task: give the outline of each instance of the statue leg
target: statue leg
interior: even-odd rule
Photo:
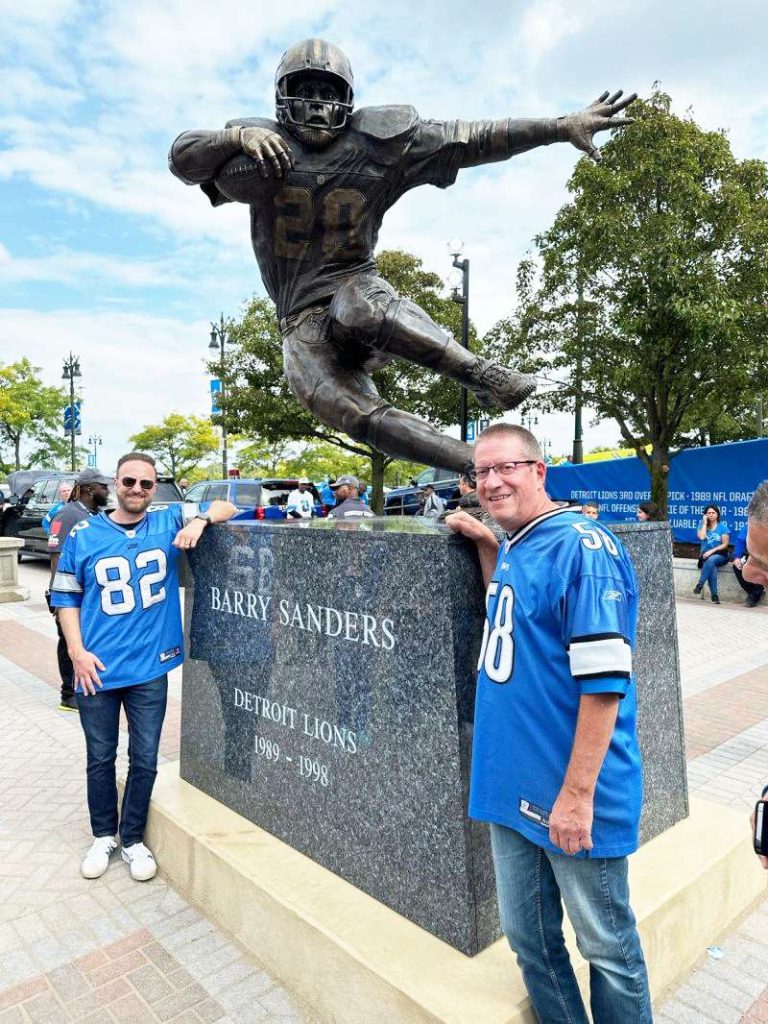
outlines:
[[[284,363],[287,382],[299,401],[323,423],[392,456],[461,472],[472,459],[472,448],[468,445],[441,433],[425,420],[391,406],[382,399],[368,373],[361,369],[349,368],[345,354],[328,336],[329,319],[325,310],[311,310],[284,329]]]
[[[363,275],[345,282],[336,293],[329,308],[332,336],[344,343],[364,342],[372,347],[378,357],[393,356],[413,362],[456,380],[471,390],[482,407],[508,409],[516,407],[535,391],[535,379],[468,352],[440,327],[415,303],[399,297],[385,279],[372,275]]]

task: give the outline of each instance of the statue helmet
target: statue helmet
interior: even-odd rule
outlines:
[[[293,45],[286,50],[279,63],[275,76],[276,119],[290,127],[307,130],[305,102],[291,95],[291,80],[294,75],[310,73],[326,75],[333,79],[341,91],[342,101],[326,104],[332,106],[330,132],[336,134],[342,130],[353,108],[354,78],[349,60],[340,48],[333,44],[317,38],[309,38]],[[304,115],[298,115],[304,109]]]

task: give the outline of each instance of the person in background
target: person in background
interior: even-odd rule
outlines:
[[[320,486],[320,494],[322,502],[328,511],[330,511],[336,503],[336,497],[333,488],[336,478],[333,476],[329,476],[328,480]]]
[[[189,482],[187,478],[181,478],[178,483],[179,488],[183,496],[185,496],[187,491],[189,488]]]
[[[373,512],[359,497],[359,482],[357,478],[348,474],[339,477],[332,486],[336,496],[337,505],[329,513],[328,518],[339,519],[356,519],[373,517]]]
[[[415,514],[427,518],[433,518],[437,519],[445,510],[445,501],[435,493],[434,485],[431,483],[424,484],[419,494],[419,508]]]
[[[358,491],[358,497],[367,505],[371,504],[370,503],[368,495],[368,486],[366,482],[362,480],[360,480]]]
[[[694,594],[702,594],[704,585],[708,583],[712,602],[719,605],[717,572],[719,567],[726,564],[728,560],[729,533],[727,524],[721,520],[721,510],[716,504],[710,504],[705,509],[697,534],[701,544],[700,548],[699,567],[701,571],[700,578],[694,589]]]
[[[734,543],[732,567],[738,583],[747,595],[745,603],[748,607],[753,608],[758,604],[764,595],[765,589],[761,583],[752,583],[745,579],[742,571],[748,558],[746,543],[749,526],[748,522],[738,534]]]
[[[75,696],[73,677],[73,666],[59,622],[57,610],[51,606],[50,595],[60,556],[67,538],[77,523],[93,515],[106,506],[109,494],[108,487],[112,479],[99,473],[96,469],[87,468],[79,474],[73,487],[67,483],[68,499],[53,518],[48,531],[48,552],[50,556],[51,571],[49,587],[46,596],[49,608],[54,615],[58,637],[57,659],[61,683],[59,710],[77,713],[79,709]]]
[[[644,501],[638,505],[636,516],[639,522],[656,521],[662,521],[662,517],[658,505],[652,501]]]
[[[51,507],[42,520],[42,527],[47,536],[50,534],[51,525],[55,517],[69,500],[73,490],[73,485],[69,480],[60,482],[57,493],[57,501]]]
[[[599,516],[599,502],[592,500],[582,502],[581,511],[582,515],[593,520],[598,520]]]
[[[289,493],[288,497],[286,510],[288,518],[301,519],[309,519],[313,516],[314,498],[309,488],[309,481],[307,477],[303,477],[298,480],[297,487]]]

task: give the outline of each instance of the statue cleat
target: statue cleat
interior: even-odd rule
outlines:
[[[536,391],[535,378],[518,373],[491,361],[479,358],[477,366],[472,374],[473,382],[466,385],[473,393],[478,403],[482,408],[507,410],[515,408]]]

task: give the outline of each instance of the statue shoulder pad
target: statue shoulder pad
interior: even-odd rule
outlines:
[[[351,120],[352,126],[362,134],[381,140],[392,140],[400,138],[413,129],[419,119],[415,108],[409,105],[386,105],[388,106],[364,107],[355,112]]]

